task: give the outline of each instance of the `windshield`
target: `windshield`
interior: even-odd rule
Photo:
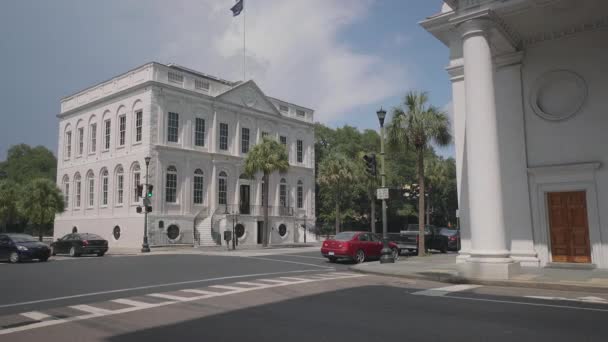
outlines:
[[[9,237],[11,238],[11,240],[16,243],[30,242],[34,242],[38,241],[33,237],[28,235],[13,235]]]
[[[88,233],[86,234],[81,234],[81,238],[87,240],[103,240],[103,238],[97,235]]]
[[[457,234],[457,230],[452,230],[447,228],[443,228],[441,231],[441,235],[442,234],[450,236],[455,235]]]
[[[340,232],[342,233],[338,233],[334,238],[334,240],[343,241],[347,241],[351,240],[356,233],[354,232]]]

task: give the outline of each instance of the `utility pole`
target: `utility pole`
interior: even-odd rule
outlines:
[[[381,256],[380,263],[394,263],[395,259],[392,254],[392,250],[389,246],[388,234],[387,219],[387,207],[386,200],[388,197],[388,189],[386,189],[385,159],[384,134],[384,122],[386,115],[386,111],[381,108],[377,113],[378,118],[380,123],[381,139],[381,187],[384,191],[382,198],[382,203],[383,243],[383,248],[381,252]]]
[[[144,203],[144,234],[142,247],[141,252],[146,253],[150,252],[148,241],[147,224],[148,209],[151,205],[150,200],[148,196],[149,186],[148,181],[149,183],[149,174],[148,172],[149,168],[149,164],[151,159],[149,156],[145,158],[146,170],[145,183],[146,195],[143,201]]]

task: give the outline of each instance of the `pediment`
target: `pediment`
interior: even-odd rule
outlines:
[[[235,87],[217,96],[218,99],[268,113],[280,115],[278,110],[255,83],[254,81],[250,80]]]

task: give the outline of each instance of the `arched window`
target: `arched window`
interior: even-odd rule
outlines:
[[[299,180],[297,183],[297,207],[298,209],[302,209],[303,207],[303,184],[302,180]]]
[[[261,184],[261,204],[262,206],[265,205],[266,188],[266,184],[263,178],[262,177]]]
[[[81,206],[81,192],[82,190],[81,177],[80,173],[77,172],[74,177],[75,198],[74,207],[76,208],[80,208]]]
[[[72,135],[71,127],[72,126],[68,125],[66,127],[64,139],[64,159],[66,159],[66,160],[71,158]]]
[[[102,198],[101,205],[103,206],[107,206],[108,204],[109,183],[109,174],[107,170],[108,169],[103,169],[101,173],[102,193]]]
[[[135,203],[139,202],[138,185],[142,184],[141,183],[141,173],[139,163],[135,163],[132,168],[132,173],[133,189],[133,203]]]
[[[94,175],[92,171],[89,171],[87,174],[88,194],[88,207],[91,208],[94,206],[95,190],[95,180]]]
[[[280,182],[280,206],[283,207],[287,207],[288,203],[287,202],[287,184],[285,179],[283,177]]]
[[[64,205],[66,209],[69,207],[69,203],[70,189],[69,177],[66,175],[64,175],[63,180],[63,187],[64,201]]]
[[[204,181],[203,172],[201,169],[197,169],[194,171],[193,194],[193,200],[194,204],[203,204],[203,199],[204,199],[203,195],[204,191]]]
[[[124,201],[124,171],[122,166],[118,166],[118,167],[116,171],[116,204],[118,205],[122,205]]]
[[[166,183],[166,203],[177,203],[177,170],[175,166],[170,166],[167,168]]]
[[[227,174],[223,171],[219,173],[218,182],[218,204],[222,205],[226,205],[227,203]]]

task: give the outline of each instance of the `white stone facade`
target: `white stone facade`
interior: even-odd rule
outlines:
[[[585,192],[586,222],[590,248],[589,265],[608,269],[608,211],[602,209],[608,208],[608,155],[607,151],[608,105],[608,63],[608,3],[600,0],[451,0],[444,3],[441,13],[424,20],[421,25],[451,49],[447,68],[452,80],[457,171],[462,242],[459,261],[464,263],[463,272],[472,272],[472,276],[504,278],[517,268],[517,264],[543,267],[556,262],[549,205],[549,194],[564,192]]]
[[[286,174],[274,174],[270,177],[269,192],[271,243],[287,243],[302,242],[304,238],[304,224],[312,225],[315,221],[314,150],[313,110],[265,96],[254,82],[229,82],[179,66],[148,63],[112,79],[62,99],[59,128],[58,169],[57,183],[67,197],[66,211],[56,217],[54,235],[58,238],[72,231],[96,233],[110,241],[110,246],[136,247],[141,245],[144,232],[144,215],[135,211],[143,203],[136,196],[137,179],[144,185],[146,172],[145,157],[151,157],[148,183],[154,186],[152,200],[153,211],[147,216],[150,245],[183,244],[206,245],[225,244],[221,239],[224,230],[232,230],[235,223],[243,226],[239,244],[258,244],[258,222],[262,220],[261,203],[261,175],[252,180],[241,177],[246,153],[266,134],[285,143],[289,153],[290,169]],[[308,242],[314,236],[307,233]]]

